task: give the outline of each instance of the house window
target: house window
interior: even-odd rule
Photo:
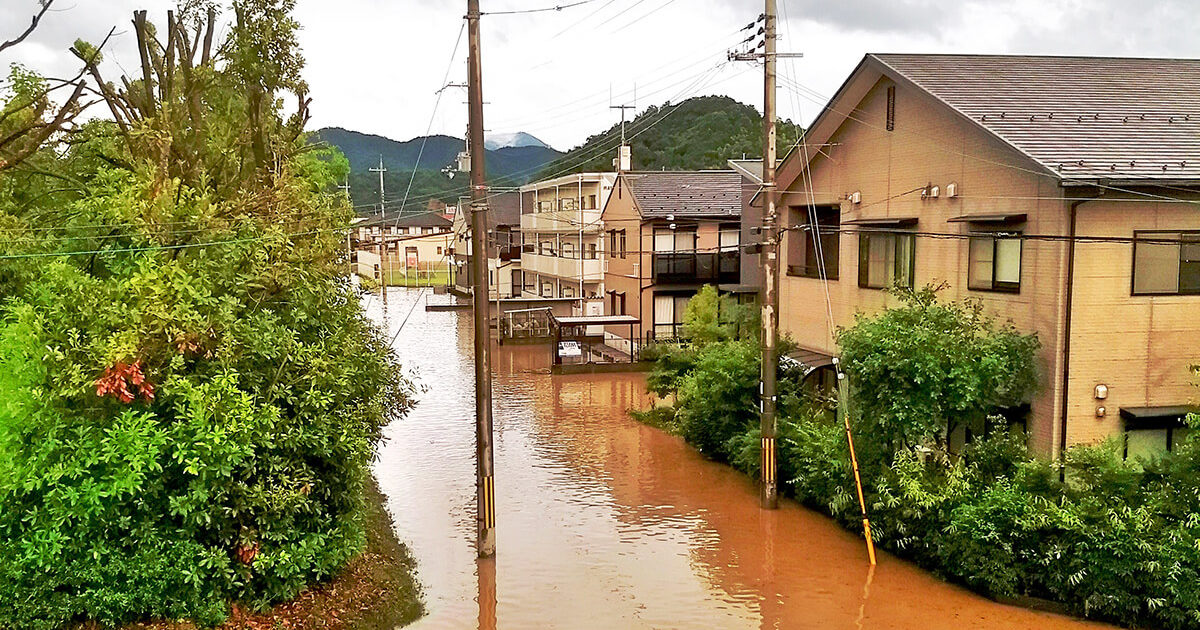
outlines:
[[[570,242],[564,242],[561,244],[562,252],[562,257],[567,258],[575,258],[575,244]]]
[[[792,228],[787,238],[788,247],[787,256],[788,263],[787,270],[788,275],[812,278],[821,278],[821,264],[823,263],[826,278],[837,281],[839,272],[839,254],[841,221],[840,208],[833,206],[819,206],[815,208],[816,224],[812,220],[812,214],[807,207],[792,208]]]
[[[436,252],[439,256],[443,254],[443,249],[440,245],[436,248]]]
[[[690,296],[654,294],[653,325],[655,339],[671,339],[679,337],[684,315]]]
[[[561,290],[561,297],[566,298],[571,298],[575,297],[575,287],[569,286],[564,286]]]
[[[1139,231],[1134,233],[1133,295],[1200,295],[1200,232],[1181,232]]]
[[[623,259],[626,257],[627,251],[627,238],[626,229],[618,230],[619,248],[619,257]]]
[[[695,231],[686,229],[655,229],[654,234],[654,252],[659,253],[686,252],[690,253],[695,250],[697,238]]]
[[[586,259],[593,260],[597,259],[597,243],[588,243],[585,252],[584,256]]]
[[[1020,292],[1022,252],[1022,241],[1020,233],[973,234],[969,241],[968,288],[974,290],[995,291],[1016,293]]]
[[[545,240],[540,242],[539,247],[539,254],[546,256],[556,256],[555,251],[554,242],[549,240]]]
[[[915,261],[914,257],[915,235],[903,233],[859,233],[859,264],[858,283],[860,287],[878,289],[888,288],[893,286],[910,288],[913,284]]]

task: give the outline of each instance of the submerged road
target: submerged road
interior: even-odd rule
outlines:
[[[475,504],[472,335],[470,311],[425,312],[424,301],[449,301],[425,292],[393,344],[407,370],[424,391],[410,416],[391,424],[375,472],[395,520],[397,535],[414,553],[429,615],[412,626],[419,629],[630,628],[863,628],[927,630],[1100,628],[1104,626],[998,604],[946,583],[884,552],[873,572],[868,570],[862,541],[822,515],[785,500],[778,511],[760,511],[753,481],[727,467],[704,460],[681,440],[630,419],[626,410],[649,406],[642,375],[550,376],[548,347],[499,347],[495,352],[495,440],[498,554],[494,560],[477,562],[474,551]],[[393,288],[386,311],[377,296],[365,299],[366,312],[392,336],[408,315],[420,291]]]

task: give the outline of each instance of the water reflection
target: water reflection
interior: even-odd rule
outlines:
[[[498,557],[478,563],[474,556],[474,460],[473,379],[470,312],[425,312],[414,290],[393,289],[386,317],[376,299],[367,309],[394,333],[413,305],[417,306],[394,345],[428,390],[409,418],[391,425],[376,471],[396,521],[398,534],[414,550],[430,613],[417,628],[910,628],[924,630],[971,628],[1079,628],[1089,624],[996,604],[944,583],[884,553],[875,572],[868,571],[861,541],[826,518],[785,501],[777,511],[758,510],[753,482],[728,468],[704,460],[678,439],[630,420],[625,410],[649,403],[641,375],[550,376],[545,347],[505,347],[495,350],[495,437]]]

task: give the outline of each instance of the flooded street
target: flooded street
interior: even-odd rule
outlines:
[[[706,461],[680,440],[630,419],[625,410],[649,405],[641,375],[550,376],[547,346],[505,347],[495,350],[495,440],[498,554],[494,561],[476,562],[474,547],[474,418],[470,311],[425,312],[425,301],[446,302],[451,298],[412,290],[394,289],[385,311],[377,295],[365,301],[368,311],[392,336],[408,317],[394,344],[405,366],[425,389],[410,416],[391,425],[375,471],[402,540],[414,552],[429,614],[413,628],[908,628],[920,630],[975,628],[1080,628],[1101,626],[997,604],[939,580],[883,552],[876,570],[869,572],[862,541],[823,516],[785,500],[778,511],[759,510],[753,481],[727,467]]]

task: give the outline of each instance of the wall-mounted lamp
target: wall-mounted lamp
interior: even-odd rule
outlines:
[[[1107,399],[1108,395],[1108,386],[1104,384],[1096,384],[1094,391],[1094,395],[1095,399],[1099,400],[1103,400]]]
[[[1096,409],[1096,418],[1104,418],[1106,415],[1106,406],[1098,406]]]

